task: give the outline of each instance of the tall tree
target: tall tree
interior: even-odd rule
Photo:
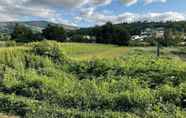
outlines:
[[[28,42],[32,41],[33,36],[32,38],[33,34],[33,33],[31,29],[23,25],[17,24],[16,24],[14,29],[12,33],[11,32],[11,37],[12,39],[17,41],[18,42]]]
[[[51,40],[64,41],[65,39],[65,31],[63,27],[62,26],[52,25],[48,25],[43,31],[43,35],[46,39]]]
[[[119,45],[128,45],[130,39],[130,35],[127,30],[123,27],[119,26],[115,26],[113,31],[113,35],[112,33],[113,37],[112,35],[113,39],[112,43]]]
[[[129,39],[130,39],[130,35],[126,29],[124,28],[126,27],[117,26],[119,25],[114,25],[110,22],[109,22],[104,25],[100,27],[96,26],[98,27],[95,27],[93,31],[97,39],[96,40],[97,43],[115,44],[122,45],[128,45]]]

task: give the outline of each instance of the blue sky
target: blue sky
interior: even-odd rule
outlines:
[[[186,20],[186,0],[0,0],[0,21],[14,21],[43,20],[77,26],[81,27],[85,27],[104,24],[106,22],[110,21],[114,23],[128,22],[145,21],[153,21],[157,22],[162,21],[162,22],[169,21],[177,21]]]

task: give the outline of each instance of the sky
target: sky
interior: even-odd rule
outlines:
[[[81,27],[88,27],[97,25],[101,25],[109,21],[113,23],[121,23],[126,22],[128,23],[140,21],[147,21],[151,22],[152,21],[156,22],[177,21],[181,21],[186,20],[186,0],[0,0],[0,22],[11,21],[29,21],[44,20],[52,22],[59,23],[76,26]]]

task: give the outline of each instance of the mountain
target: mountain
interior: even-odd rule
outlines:
[[[46,21],[26,21],[24,22],[18,21],[16,22],[0,22],[0,33],[8,33],[12,32],[16,24],[18,24],[23,25],[32,29],[33,31],[38,32],[42,31],[42,29],[46,28],[49,24],[54,25],[63,26],[65,30],[77,30],[78,28],[78,27],[67,25],[62,24],[58,24]]]

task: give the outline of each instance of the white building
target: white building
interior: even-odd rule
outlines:
[[[184,38],[185,41],[186,39],[186,35],[185,33],[183,38]]]
[[[145,38],[139,35],[133,35],[131,38],[131,40],[136,41],[134,40],[138,40],[143,41],[144,39]]]
[[[131,40],[135,41],[134,40],[144,41],[145,39],[149,39],[153,37],[161,38],[164,37],[164,32],[165,34],[164,28],[157,28],[153,29],[149,28],[144,29],[146,30],[141,31],[141,34],[139,35],[133,35],[131,38]]]

